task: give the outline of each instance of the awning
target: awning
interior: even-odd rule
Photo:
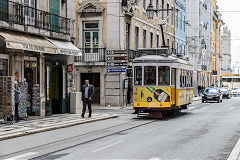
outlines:
[[[49,41],[57,47],[57,52],[60,54],[68,55],[77,56],[82,56],[82,53],[80,49],[75,46],[70,42],[66,42],[57,40],[48,39]]]
[[[6,42],[6,48],[15,49],[25,50],[29,51],[46,53],[55,54],[56,54],[56,46],[55,46],[46,39],[43,37],[32,36],[18,33],[12,32],[6,32],[0,31],[0,37],[2,37]]]

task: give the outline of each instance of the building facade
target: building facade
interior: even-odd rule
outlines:
[[[220,57],[221,65],[221,74],[230,74],[232,73],[231,62],[232,64],[231,51],[231,32],[226,25],[223,29],[221,36],[221,53]]]
[[[186,1],[184,0],[175,0],[175,7],[176,11],[175,16],[175,38],[176,52],[178,56],[189,56],[187,55],[186,42],[186,36],[187,32],[186,23]]]
[[[17,0],[11,1],[5,0],[0,0],[0,40],[1,45],[0,60],[4,65],[4,72],[0,72],[0,76],[12,76],[20,83],[27,83],[27,107],[28,115],[38,115],[42,116],[69,112],[68,97],[73,79],[71,73],[67,73],[67,65],[73,64],[74,55],[80,55],[80,50],[71,43],[74,35],[73,26],[73,2],[69,0]]]
[[[162,38],[161,31],[158,24],[164,22],[161,20],[166,20],[166,25],[164,25],[164,32],[166,44],[169,48],[173,48],[175,43],[174,14],[170,9],[174,9],[175,2],[172,0],[150,0],[132,1],[122,0],[124,1],[114,0],[110,1],[104,0],[81,0],[79,4],[75,4],[75,20],[76,38],[75,45],[82,49],[83,57],[75,57],[75,66],[76,70],[75,74],[76,80],[76,90],[81,92],[81,85],[83,85],[85,79],[89,79],[91,84],[95,86],[96,90],[95,92],[94,103],[105,105],[119,105],[121,100],[120,95],[122,85],[124,89],[124,105],[127,100],[128,95],[127,88],[128,84],[132,84],[131,62],[134,57],[137,50],[147,48],[160,48],[162,45]],[[127,53],[128,57],[128,62],[126,66],[119,66],[117,67],[112,65],[107,58],[106,52],[120,50]],[[155,9],[167,8],[170,10],[161,11],[156,14],[153,19],[148,19],[146,12],[147,7],[151,3]],[[121,68],[124,67],[128,70],[124,74],[115,73],[109,73],[106,71],[110,68]],[[121,79],[124,79],[125,84],[120,84]]]

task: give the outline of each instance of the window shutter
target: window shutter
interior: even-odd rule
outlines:
[[[51,21],[51,31],[55,31],[58,32],[59,30],[59,20],[60,22],[59,18],[60,10],[59,12],[60,3],[59,5],[59,0],[50,0],[50,5]]]
[[[9,4],[8,0],[0,0],[0,6],[1,10],[0,11],[0,20],[8,20],[8,15],[9,9],[8,2]]]

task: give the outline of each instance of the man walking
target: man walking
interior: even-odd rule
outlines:
[[[94,86],[89,84],[89,80],[85,80],[85,85],[82,86],[82,94],[83,108],[81,117],[84,118],[84,117],[86,110],[86,105],[88,105],[89,116],[88,116],[90,119],[92,112],[91,105],[92,99],[94,92]]]

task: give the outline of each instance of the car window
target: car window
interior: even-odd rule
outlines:
[[[207,88],[207,90],[206,88],[204,92],[207,93],[219,93],[219,90],[217,89],[211,88]]]
[[[224,92],[227,92],[229,90],[226,88],[221,88],[220,90]]]

